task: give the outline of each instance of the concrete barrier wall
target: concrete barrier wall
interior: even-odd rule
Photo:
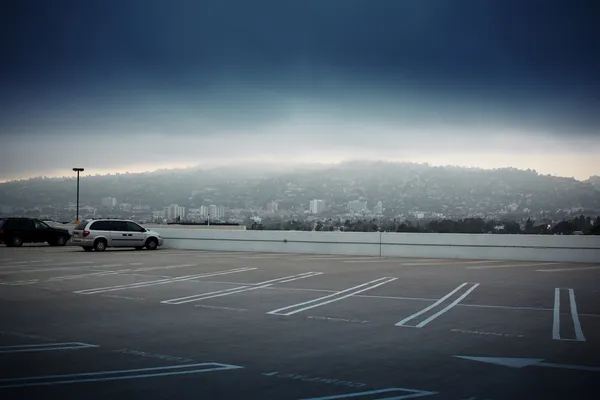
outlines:
[[[312,232],[274,231],[199,230],[175,229],[162,229],[156,229],[165,239],[164,248],[229,251],[270,252],[316,254],[362,255],[380,256],[380,235],[367,233]]]
[[[484,259],[569,262],[600,262],[600,236],[529,235],[456,234],[398,233],[382,233],[382,256],[399,257],[454,258],[475,259]]]
[[[165,239],[164,247],[177,249],[290,253],[407,257],[483,259],[538,261],[586,262],[600,262],[600,236],[517,235],[392,233],[316,232],[270,231],[201,230],[165,228],[155,228]]]

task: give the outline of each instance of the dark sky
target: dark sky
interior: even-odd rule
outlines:
[[[590,156],[600,151],[600,6],[594,1],[389,0],[241,1],[4,1],[0,18],[0,179],[56,173],[78,162],[98,171],[231,162],[240,160],[297,156],[298,160],[323,162],[360,157],[474,165],[489,167],[507,163],[580,178],[598,171]],[[57,154],[69,149],[70,159],[57,160]],[[30,149],[39,154],[33,160],[25,156]],[[586,168],[573,170],[573,159]],[[100,158],[93,150],[106,154]]]

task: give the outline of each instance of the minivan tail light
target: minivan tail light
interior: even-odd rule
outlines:
[[[89,231],[85,230],[83,232],[83,237],[87,237],[90,233]]]

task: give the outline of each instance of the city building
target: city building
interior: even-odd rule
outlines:
[[[383,214],[383,206],[381,201],[378,201],[377,205],[373,208],[373,213],[377,215],[379,215]]]
[[[224,219],[225,215],[225,211],[223,206],[211,205],[208,208],[208,214],[211,220],[220,220]]]
[[[158,219],[164,219],[165,217],[165,211],[163,210],[152,211],[153,218]]]
[[[206,206],[202,205],[199,210],[199,213],[202,218],[207,218],[209,213],[209,208]]]
[[[278,211],[278,203],[275,201],[268,203],[267,204],[266,208],[268,212],[275,213]]]
[[[180,206],[176,204],[172,204],[164,209],[165,218],[169,221],[175,220],[178,219],[182,220],[185,219],[186,215],[186,211],[185,207]]]
[[[319,199],[315,199],[310,201],[310,212],[313,214],[317,214],[325,210],[325,202]]]
[[[101,203],[103,207],[112,208],[116,207],[117,205],[117,199],[112,197],[101,198]]]

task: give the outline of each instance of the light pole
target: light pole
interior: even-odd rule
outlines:
[[[75,223],[79,223],[79,182],[80,172],[84,172],[84,168],[73,168],[73,171],[77,172],[77,195],[76,214],[76,219]]]

